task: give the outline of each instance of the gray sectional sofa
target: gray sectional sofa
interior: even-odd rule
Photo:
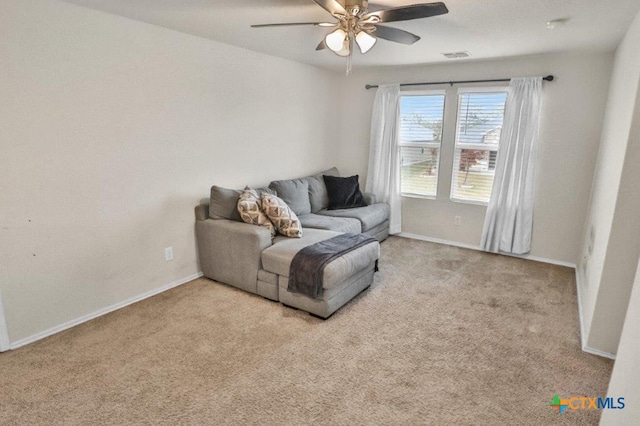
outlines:
[[[279,235],[273,241],[267,228],[242,222],[236,209],[237,201],[241,191],[212,186],[209,204],[203,203],[196,207],[196,235],[201,266],[204,276],[209,278],[309,312],[322,317],[327,317],[372,283],[376,259],[380,253],[378,244],[368,244],[329,264],[325,270],[323,288],[325,292],[322,300],[312,300],[299,294],[292,294],[287,292],[288,269],[294,255],[302,248],[345,232],[354,233],[365,233],[374,237],[380,242],[387,238],[389,230],[389,204],[377,203],[373,194],[363,194],[368,206],[341,210],[328,210],[329,200],[322,175],[339,176],[338,170],[333,168],[314,175],[296,179],[273,181],[268,188],[286,202],[299,218],[303,229],[303,238],[289,238]]]

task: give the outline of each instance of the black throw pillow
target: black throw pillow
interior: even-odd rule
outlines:
[[[368,206],[359,188],[358,175],[356,175],[349,177],[341,177],[322,175],[328,192],[329,203],[328,210],[344,209]]]

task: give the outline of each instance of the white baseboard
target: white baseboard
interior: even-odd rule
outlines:
[[[476,246],[468,244],[446,240],[428,237],[417,234],[402,232],[394,235],[400,237],[419,240],[424,241],[446,245],[470,249],[475,250],[480,250],[479,246]]]
[[[10,349],[10,341],[8,331],[4,309],[1,292],[0,294],[0,352],[6,351]]]
[[[611,359],[616,359],[616,354],[614,354],[589,347],[586,343],[586,337],[582,304],[581,287],[580,276],[577,265],[575,269],[576,283],[579,321],[580,331],[581,347],[583,351],[591,354]]]
[[[75,319],[23,339],[17,341],[10,344],[10,349],[13,350],[42,339],[65,330],[96,318],[135,303],[153,296],[203,276],[203,272],[199,272],[189,276],[169,283],[128,299]]]
[[[453,246],[470,249],[478,251],[483,251],[479,246],[451,241],[423,236],[416,234],[401,232],[400,234],[396,234],[396,236],[441,244]],[[504,253],[498,253],[506,256],[519,258],[551,264],[573,268],[577,268],[575,263],[529,255],[519,255]]]
[[[614,360],[616,359],[616,354],[614,354],[607,352],[602,351],[597,349],[591,348],[589,346],[583,345],[582,347],[582,351],[588,353],[602,357]]]

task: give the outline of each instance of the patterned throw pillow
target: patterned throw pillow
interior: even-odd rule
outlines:
[[[261,204],[258,192],[248,187],[246,187],[242,192],[239,197],[237,205],[237,209],[243,221],[247,223],[265,227],[268,228],[271,234],[272,238],[275,237],[276,231],[274,226],[267,216],[262,210],[260,204]]]
[[[298,238],[302,237],[302,226],[297,216],[287,205],[283,200],[276,196],[264,193],[262,193],[260,197],[261,201],[261,208],[275,226],[278,232],[287,237],[293,237]]]

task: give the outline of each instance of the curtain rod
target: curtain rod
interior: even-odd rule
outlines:
[[[437,85],[448,84],[452,86],[455,84],[480,83],[493,82],[507,82],[511,80],[511,78],[505,78],[503,79],[474,80],[447,81],[437,82],[409,83],[405,83],[399,85],[402,87],[407,86],[432,85]],[[543,78],[543,80],[548,81],[554,81],[554,75],[549,75]],[[366,84],[364,89],[376,88],[379,86]]]

